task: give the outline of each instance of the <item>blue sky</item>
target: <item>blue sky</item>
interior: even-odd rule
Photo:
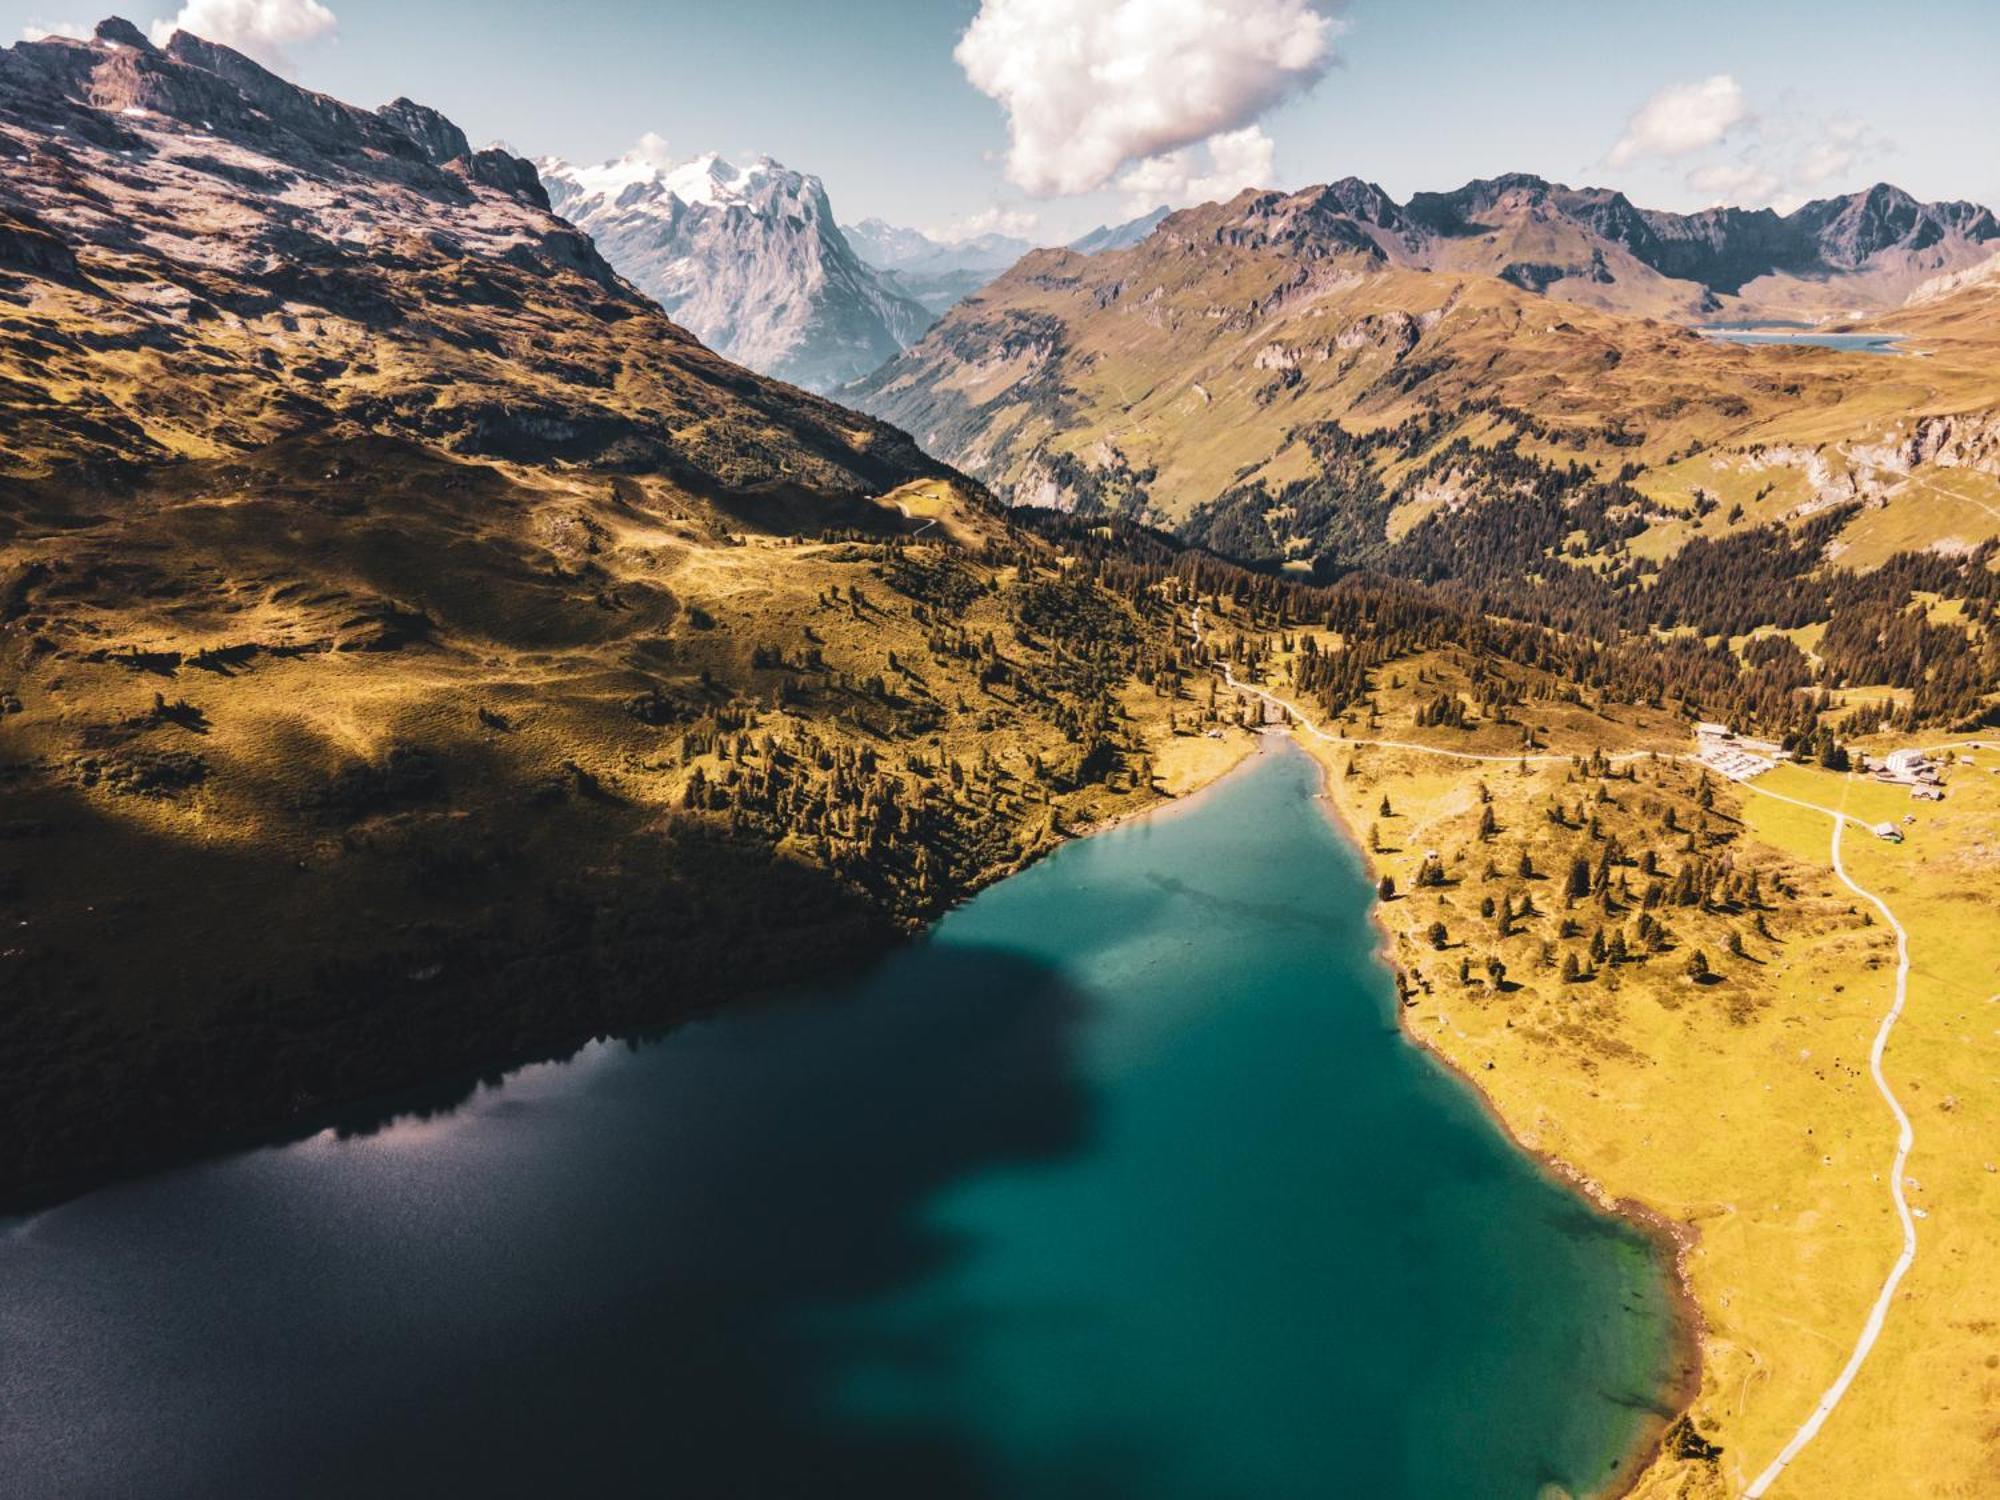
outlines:
[[[1033,238],[1063,239],[1153,198],[1221,193],[1245,179],[1287,188],[1352,173],[1378,181],[1397,197],[1511,169],[1622,187],[1643,205],[1687,209],[1718,200],[1788,204],[1889,179],[1922,196],[2000,201],[2000,6],[1983,0],[1882,3],[1686,0],[1664,5],[1575,0],[1351,0],[746,0],[518,4],[481,0],[262,0],[278,30],[246,40],[278,53],[298,81],[362,104],[406,94],[445,110],[480,141],[500,136],[520,151],[599,161],[653,131],[678,155],[766,153],[823,177],[844,220],[873,215],[923,227],[1033,221]],[[5,31],[96,20],[69,0],[5,1]],[[244,0],[185,0],[189,28],[216,36],[255,9]],[[174,1],[124,7],[141,26],[182,13]],[[982,34],[970,61],[953,54],[976,17]]]

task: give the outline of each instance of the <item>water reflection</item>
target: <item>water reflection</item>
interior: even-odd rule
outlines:
[[[0,1249],[0,1451],[9,1496],[570,1493],[599,1489],[694,1496],[983,1495],[992,1491],[982,1456],[960,1434],[842,1425],[825,1403],[838,1351],[815,1331],[825,1313],[931,1276],[966,1248],[918,1212],[942,1185],[987,1165],[1068,1153],[1084,1139],[1088,1112],[1070,1057],[1081,1001],[1052,970],[1009,952],[936,944],[900,954],[871,985],[867,1002],[777,1007],[706,1023],[635,1059],[591,1048],[586,1077],[532,1068],[499,1093],[346,1141],[323,1140],[115,1188],[42,1216]],[[920,1340],[899,1353],[910,1364],[943,1357]]]

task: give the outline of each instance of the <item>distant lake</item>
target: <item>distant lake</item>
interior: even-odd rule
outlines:
[[[1549,1179],[1505,1140],[1468,1091],[1401,1035],[1369,918],[1373,893],[1359,858],[1324,819],[1314,763],[1276,743],[1188,807],[1081,841],[983,894],[857,982],[737,1010],[642,1045],[595,1045],[424,1117],[373,1106],[336,1131],[115,1186],[0,1230],[0,1491],[15,1500],[140,1497],[641,1495],[899,1500],[1131,1497],[1135,1500],[1520,1500],[1599,1487],[1642,1430],[1667,1378],[1670,1324],[1665,1271],[1647,1243]]]
[[[1819,332],[1810,323],[1771,321],[1767,322],[1723,322],[1697,326],[1695,331],[1706,337],[1743,345],[1809,345],[1858,353],[1889,354],[1900,352],[1901,336],[1884,334]]]

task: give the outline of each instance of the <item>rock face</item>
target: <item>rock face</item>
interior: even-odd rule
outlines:
[[[934,318],[989,283],[1033,248],[1030,241],[994,232],[954,242],[940,242],[916,230],[891,225],[876,217],[842,228],[850,245],[890,284],[925,308]]]
[[[534,167],[502,150],[474,150],[451,120],[406,98],[370,111],[297,87],[231,50],[182,32],[161,48],[116,19],[87,42],[56,38],[0,49],[0,442],[0,473],[42,473],[62,464],[148,464],[246,450],[299,433],[395,436],[465,455],[654,471],[702,493],[773,487],[850,496],[936,470],[902,434],[742,369],[711,352],[620,276],[582,233],[553,214]],[[857,340],[856,367],[894,351],[876,320]],[[832,229],[820,195],[807,204]]]
[[[851,246],[838,225],[821,180],[762,157],[739,169],[711,153],[674,167],[636,153],[598,167],[576,167],[552,157],[536,163],[555,209],[590,235],[613,265],[710,346],[757,371],[817,391],[831,390],[880,366],[922,335],[933,313],[884,280]]]

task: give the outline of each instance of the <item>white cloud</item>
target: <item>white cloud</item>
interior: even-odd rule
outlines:
[[[956,244],[988,234],[998,234],[1015,238],[1032,238],[1039,227],[1039,216],[1034,212],[1023,208],[995,205],[979,212],[954,220],[944,226],[927,231],[928,237],[943,244]]]
[[[1159,157],[1251,124],[1266,110],[1315,81],[1333,61],[1332,42],[1340,24],[1308,0],[985,0],[953,54],[974,86],[1000,103],[1009,118],[1007,177],[1036,195],[1077,194],[1101,188],[1129,163]]]
[[[1205,171],[1193,146],[1140,161],[1117,179],[1117,187],[1129,196],[1129,206],[1135,215],[1162,204],[1174,207],[1228,199],[1244,188],[1272,186],[1275,142],[1258,126],[1253,126],[1212,136],[1199,148],[1208,158]]]
[[[1710,206],[1758,207],[1768,204],[1782,185],[1777,175],[1751,161],[1715,163],[1702,166],[1689,173],[1686,180],[1690,188],[1707,196]]]
[[[65,21],[51,22],[30,22],[22,28],[22,39],[29,42],[37,42],[52,38],[65,38],[75,40],[89,40],[92,34],[90,29],[78,23]]]
[[[1854,145],[1833,141],[1821,141],[1808,147],[1801,156],[1794,172],[1800,181],[1808,185],[1818,185],[1846,175],[1853,167],[1858,156]]]
[[[238,50],[280,72],[291,71],[288,48],[331,34],[338,22],[333,12],[319,0],[186,0],[176,17],[155,21],[149,31],[156,44],[163,45],[177,29]]]
[[[1895,149],[1893,144],[1857,118],[1843,115],[1823,118],[1797,112],[1782,112],[1758,118],[1756,133],[1729,160],[1713,159],[1694,166],[1684,177],[1689,188],[1708,197],[1711,203],[1746,207],[1769,206],[1784,214],[1816,196],[1852,190],[1862,185],[1861,172]]]
[[[1742,87],[1728,74],[1720,74],[1701,81],[1662,88],[1632,115],[1623,134],[1606,156],[1611,167],[1624,167],[1643,157],[1682,157],[1720,143],[1732,129],[1752,119]]]
[[[655,131],[645,131],[637,140],[635,144],[626,154],[628,159],[645,163],[663,170],[676,165],[667,139]]]

